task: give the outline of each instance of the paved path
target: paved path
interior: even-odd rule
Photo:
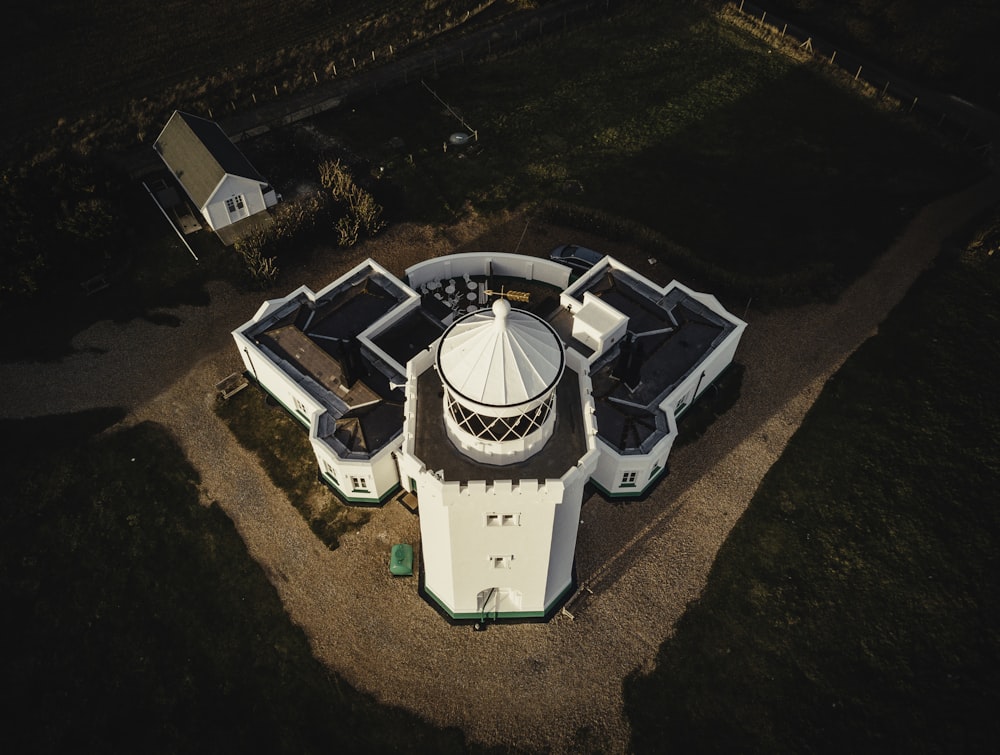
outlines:
[[[1000,179],[994,178],[924,209],[890,250],[833,305],[815,305],[763,314],[753,312],[738,358],[747,367],[740,401],[696,443],[677,450],[671,460],[672,474],[642,503],[612,504],[594,496],[584,504],[578,547],[578,573],[595,592],[575,608],[576,620],[560,616],[548,624],[493,627],[483,634],[447,624],[417,596],[414,580],[390,580],[385,564],[391,542],[419,540],[418,520],[397,504],[388,505],[331,553],[320,544],[284,496],[211,411],[215,381],[241,366],[227,332],[256,309],[258,297],[220,290],[211,310],[181,308],[182,325],[172,329],[140,323],[98,325],[81,335],[79,346],[106,350],[83,353],[56,364],[0,365],[0,381],[6,388],[0,414],[22,416],[121,404],[132,410],[126,424],[150,419],[170,427],[201,476],[204,500],[218,502],[235,523],[250,552],[275,585],[292,620],[306,631],[318,659],[381,701],[410,708],[439,725],[459,725],[477,742],[551,747],[554,752],[570,752],[575,731],[587,726],[590,739],[613,753],[627,750],[629,730],[622,708],[622,680],[635,669],[648,669],[688,603],[700,594],[718,549],[830,376],[874,330],[937,253],[944,239],[981,209],[1000,200]],[[513,248],[524,226],[517,218],[497,228],[474,221],[443,233],[405,226],[307,279],[319,285],[367,252],[394,268],[409,261],[395,256],[402,249],[420,248],[432,253],[471,248]],[[531,227],[523,248],[548,248],[556,235],[551,229]],[[178,371],[182,373],[159,394],[151,390]],[[203,355],[192,370],[180,366],[195,355]],[[603,247],[628,259],[629,250]]]

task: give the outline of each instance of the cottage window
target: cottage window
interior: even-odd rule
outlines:
[[[623,472],[621,487],[635,487],[636,482],[637,472],[633,471]]]
[[[353,490],[358,491],[368,491],[367,478],[358,476],[351,476],[351,482]]]

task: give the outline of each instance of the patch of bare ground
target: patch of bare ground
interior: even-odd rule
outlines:
[[[576,732],[585,727],[594,746],[613,753],[628,750],[629,728],[622,708],[622,680],[635,669],[648,669],[687,605],[701,593],[717,551],[830,376],[874,330],[937,253],[947,236],[1000,196],[1000,180],[992,179],[924,208],[901,237],[837,302],[764,313],[752,311],[738,358],[746,367],[740,400],[696,442],[678,449],[671,457],[671,473],[643,502],[612,503],[593,495],[584,504],[577,550],[578,578],[587,588],[573,604],[574,620],[562,614],[549,623],[495,626],[480,634],[446,622],[418,596],[416,578],[391,578],[386,566],[393,542],[419,543],[419,519],[395,502],[375,511],[357,532],[344,536],[335,552],[322,546],[287,500],[212,411],[215,382],[242,366],[227,334],[256,310],[260,298],[219,289],[208,320],[203,313],[184,311],[182,326],[155,337],[118,326],[99,326],[81,335],[81,344],[102,343],[86,381],[107,380],[101,392],[76,385],[75,357],[57,365],[35,365],[35,386],[46,384],[57,408],[43,411],[38,396],[22,389],[17,416],[116,403],[134,409],[128,421],[154,420],[171,428],[200,475],[205,502],[215,501],[230,515],[253,557],[270,576],[292,620],[306,631],[317,659],[384,703],[410,708],[436,724],[462,727],[473,741],[571,752]],[[592,237],[534,223],[518,213],[487,219],[469,213],[464,221],[446,229],[402,225],[350,252],[332,251],[327,261],[299,272],[296,282],[318,287],[369,255],[397,274],[424,257],[477,249],[543,254],[554,245],[572,240],[618,255],[658,281],[669,279],[669,270],[637,258],[631,250]],[[162,362],[157,349],[175,355],[201,338],[196,366],[175,377],[164,391],[123,387],[120,380],[141,381]],[[15,405],[8,394],[3,411]]]

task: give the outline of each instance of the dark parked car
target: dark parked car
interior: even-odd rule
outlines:
[[[550,251],[549,258],[553,261],[561,263],[581,272],[586,272],[606,256],[591,249],[575,245],[561,245]]]

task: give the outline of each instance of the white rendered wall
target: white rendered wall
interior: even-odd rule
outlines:
[[[573,309],[574,314],[572,330],[573,337],[593,349],[595,358],[608,349],[625,335],[628,324],[628,317],[590,292],[585,292],[583,305]]]
[[[432,280],[460,277],[465,275],[478,276],[500,275],[517,277],[544,282],[562,289],[568,285],[571,271],[568,267],[545,259],[523,255],[494,252],[477,252],[450,255],[421,262],[407,269],[405,275],[411,286],[417,288]]]
[[[249,216],[265,210],[266,208],[260,183],[254,180],[227,174],[221,181],[202,210],[203,215],[213,230],[233,224],[224,201],[236,195],[243,194],[246,209]]]
[[[444,483],[429,473],[412,470],[413,459],[400,459],[404,486],[410,477],[416,478],[419,497],[424,586],[454,615],[474,615],[480,610],[478,600],[481,593],[492,588],[506,589],[520,593],[520,606],[500,606],[501,610],[540,614],[570,585],[584,478],[580,475],[569,490],[558,480],[549,480],[540,486],[536,480],[456,483]],[[504,517],[513,518],[511,523],[503,524]],[[503,559],[502,566],[497,566],[496,558]]]
[[[308,427],[312,427],[314,415],[325,411],[324,407],[313,398],[305,387],[294,380],[281,368],[281,363],[273,363],[270,356],[263,353],[257,345],[237,331],[233,333],[239,352],[249,374],[253,375],[257,381],[289,411]]]
[[[280,362],[276,363],[253,342],[238,331],[234,331],[233,336],[247,372],[294,416],[309,428],[309,437],[321,474],[326,471],[325,463],[329,462],[335,471],[339,488],[346,498],[360,502],[375,501],[393,490],[399,482],[398,472],[392,453],[398,446],[398,442],[387,445],[369,459],[360,460],[339,458],[328,445],[315,436],[319,418],[327,410],[309,392],[307,388],[290,377],[282,368]],[[364,476],[368,481],[369,487],[368,491],[355,491],[350,482],[350,476]],[[261,307],[257,315],[262,315],[269,311],[268,303]]]
[[[398,451],[398,444],[389,444],[366,460],[342,459],[325,443],[311,432],[310,441],[319,466],[319,470],[327,480],[334,484],[343,497],[353,502],[363,503],[367,502],[374,503],[395,490],[400,483],[399,473],[394,453]],[[355,488],[351,479],[356,477],[362,478],[366,484],[360,488]],[[331,470],[336,479],[331,479]]]
[[[580,382],[583,431],[587,440],[585,454],[557,480],[509,480],[451,482],[439,480],[415,454],[417,376],[435,365],[432,351],[417,355],[408,365],[406,421],[398,463],[402,487],[411,490],[411,478],[416,484],[419,501],[424,585],[453,615],[477,616],[479,593],[494,587],[520,593],[520,605],[515,608],[510,600],[500,603],[499,611],[542,614],[571,583],[580,510],[584,486],[598,465],[597,430],[586,360],[575,354],[567,354],[567,365]],[[489,515],[516,517],[516,524],[490,524]],[[513,557],[501,568],[497,568],[490,557]]]
[[[598,443],[601,450],[599,461],[592,478],[596,485],[612,496],[621,497],[637,496],[647,487],[652,480],[657,479],[665,468],[676,434],[672,432],[660,440],[648,454],[621,454],[599,438]],[[628,485],[622,485],[625,472],[635,472],[635,482]]]

